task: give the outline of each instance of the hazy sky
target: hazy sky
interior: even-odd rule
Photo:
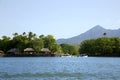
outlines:
[[[23,32],[27,32],[31,31],[37,34],[38,35],[45,34],[43,35],[53,34],[56,39],[61,38],[67,38],[75,36],[80,34],[88,30],[96,25],[100,25],[108,29],[116,29],[120,28],[120,0],[0,0],[0,36],[7,35],[7,36],[11,36],[14,32],[18,32],[20,34]]]

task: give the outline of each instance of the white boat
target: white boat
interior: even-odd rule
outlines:
[[[81,54],[80,57],[87,58],[89,56],[86,54]]]
[[[86,56],[82,56],[83,58],[87,58],[88,56],[87,54]]]

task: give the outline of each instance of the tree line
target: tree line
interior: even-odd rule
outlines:
[[[24,32],[22,34],[14,33],[12,38],[7,36],[2,36],[2,38],[0,40],[0,50],[4,51],[6,55],[6,53],[7,51],[13,48],[15,48],[19,49],[21,53],[19,54],[22,54],[25,48],[32,48],[37,52],[38,52],[43,48],[48,48],[51,52],[52,53],[56,53],[61,55],[64,54],[76,55],[83,54],[87,54],[89,56],[118,56],[116,57],[120,56],[120,38],[117,37],[109,38],[105,36],[107,34],[104,34],[104,37],[99,38],[95,39],[85,40],[84,41],[80,43],[80,45],[63,44],[57,44],[57,42],[53,35],[49,35],[45,36],[46,35],[41,35],[37,36],[35,33],[29,32],[28,33]]]
[[[81,54],[84,53],[88,54],[90,56],[115,56],[119,57],[120,55],[120,38],[116,37],[111,38],[103,37],[102,38],[92,39],[83,41],[80,45],[80,47],[79,51]]]
[[[0,40],[0,50],[4,51],[5,53],[9,50],[13,48],[16,48],[20,50],[21,51],[20,55],[22,53],[25,48],[33,48],[36,52],[41,50],[43,48],[48,48],[51,52],[52,53],[67,54],[74,55],[78,55],[79,52],[78,51],[79,47],[78,49],[79,46],[75,45],[65,44],[57,44],[56,39],[55,40],[54,36],[50,35],[44,36],[46,35],[41,35],[37,36],[35,33],[31,32],[26,33],[26,32],[21,33],[23,34],[14,33],[12,38],[8,36],[2,36],[2,38]]]

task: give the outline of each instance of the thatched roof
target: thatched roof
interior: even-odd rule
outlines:
[[[0,50],[0,53],[4,53],[4,51]]]
[[[34,51],[34,49],[32,48],[27,48],[23,50],[25,51],[23,52],[27,52]]]
[[[12,49],[11,49],[7,51],[8,53],[19,52],[19,49],[14,48]]]
[[[42,48],[41,51],[44,52],[49,52],[51,51],[47,48]]]

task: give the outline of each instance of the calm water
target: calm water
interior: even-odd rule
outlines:
[[[86,58],[74,57],[69,58],[65,57],[64,58],[62,57],[39,57],[35,58],[35,57],[33,58],[0,58],[0,80],[120,80],[120,58],[100,58],[90,57]]]

